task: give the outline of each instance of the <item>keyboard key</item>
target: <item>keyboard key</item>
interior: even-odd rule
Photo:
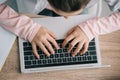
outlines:
[[[42,55],[43,53],[40,49],[38,52],[39,55]]]
[[[40,55],[40,59],[43,59],[44,57],[44,55]]]
[[[61,61],[61,59],[58,59],[58,63],[62,62]]]
[[[73,52],[77,49],[75,48],[73,48],[72,51]]]
[[[67,53],[65,53],[65,57],[69,57],[69,54]]]
[[[60,54],[60,57],[63,57],[64,55],[65,54]]]
[[[40,65],[41,64],[41,60],[38,60],[38,64]]]
[[[26,52],[24,52],[24,54],[25,56],[34,54],[30,51]]]
[[[65,48],[63,48],[63,52],[65,52],[66,54],[67,50],[66,48]]]
[[[32,51],[32,47],[24,47],[24,51]]]
[[[34,56],[30,56],[30,60],[34,60],[35,59]]]
[[[25,65],[29,66],[30,64],[31,66],[31,61],[25,61]]]
[[[81,61],[81,57],[78,57],[78,61]]]
[[[88,50],[96,50],[95,46],[91,47],[89,47]]]
[[[62,48],[62,44],[59,44],[59,47]]]
[[[65,58],[63,58],[63,62],[66,62],[68,60]]]
[[[25,60],[29,60],[28,56],[25,56],[24,58]]]
[[[96,51],[90,51],[90,55],[96,55]]]
[[[58,53],[62,53],[62,49],[60,49],[59,48]]]
[[[78,60],[74,57],[73,60],[74,61]]]
[[[59,39],[61,40],[56,40],[58,44],[59,43],[63,43],[64,39]]]
[[[97,56],[93,56],[93,60],[96,60],[97,58]]]
[[[55,53],[59,53],[56,51],[59,51],[55,49],[55,51],[54,49]]]
[[[95,46],[95,42],[91,42],[90,41],[89,46]]]
[[[34,65],[36,65],[36,60],[33,60],[32,63]]]
[[[50,58],[54,58],[54,55],[50,55]],[[55,56],[57,55],[56,53]]]
[[[59,54],[55,54],[55,58],[59,58]]]
[[[91,56],[86,57],[89,59],[87,60],[92,60]]]
[[[56,63],[56,59],[53,59],[53,63]]]
[[[50,63],[51,65],[52,61],[51,59],[50,59],[48,59],[48,63]]]
[[[46,64],[46,60],[43,60],[43,64]]]
[[[27,46],[27,42],[23,42],[23,46],[27,47],[25,46]]]

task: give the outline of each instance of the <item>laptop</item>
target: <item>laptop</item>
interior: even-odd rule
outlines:
[[[99,6],[96,4],[93,9],[89,10],[90,12],[91,10],[91,14],[82,14],[77,16],[73,16],[68,19],[66,19],[63,17],[57,17],[39,18],[33,18],[34,21],[49,29],[50,30],[56,35],[57,39],[58,40],[56,40],[60,48],[59,50],[53,49],[55,50],[55,54],[48,57],[42,52],[40,48],[37,48],[37,50],[40,56],[40,59],[36,59],[34,55],[33,54],[32,48],[30,43],[29,42],[19,38],[19,46],[20,60],[21,72],[24,73],[41,72],[51,71],[60,70],[76,69],[91,68],[108,67],[110,66],[108,65],[102,65],[101,60],[99,44],[98,38],[93,39],[90,43],[89,46],[88,50],[84,55],[80,55],[78,54],[74,57],[71,56],[70,53],[67,52],[67,47],[63,48],[61,46],[65,38],[66,33],[75,26],[86,20],[87,20],[95,16],[100,14],[101,8],[96,6]],[[77,48],[75,46],[72,51],[73,51]],[[90,13],[89,11],[88,13]]]
[[[92,68],[103,67],[101,63],[100,50],[99,45],[98,38],[93,39],[90,43],[89,46],[88,51],[83,55],[79,55],[79,54],[74,57],[73,57],[68,53],[67,52],[67,46],[66,48],[60,48],[59,50],[55,50],[55,54],[48,57],[38,48],[38,52],[40,55],[40,59],[36,59],[34,55],[33,54],[32,48],[30,43],[24,40],[19,38],[19,46],[20,58],[21,72],[25,73],[38,72],[52,71],[57,70],[75,69],[88,68]],[[44,26],[50,30],[55,34],[57,38],[57,42],[59,45],[61,47],[61,45],[65,37],[66,32],[67,32],[76,25],[86,20],[85,18],[91,18],[91,15],[80,15],[78,16],[74,16],[67,20],[62,17],[58,17],[40,18],[33,18],[34,21]],[[73,50],[77,49],[74,46]]]

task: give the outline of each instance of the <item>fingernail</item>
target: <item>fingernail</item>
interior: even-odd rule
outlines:
[[[50,57],[50,53],[49,55],[46,56]]]
[[[67,52],[70,53],[70,51]]]
[[[83,55],[83,53],[80,53],[80,55]]]
[[[41,58],[39,57],[41,56],[37,56],[37,59]]]
[[[62,43],[62,47],[64,48],[65,47]]]
[[[72,57],[75,57],[75,55],[72,55]]]
[[[59,45],[57,49],[60,49]]]
[[[50,54],[54,54],[55,52],[54,51]]]

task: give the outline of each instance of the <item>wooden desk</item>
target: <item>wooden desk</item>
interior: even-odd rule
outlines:
[[[21,74],[20,69],[19,57],[18,48],[17,39],[15,42],[11,50],[9,55],[3,68],[1,73],[0,74],[0,80],[120,80],[120,30],[103,36],[100,36],[100,45],[101,51],[102,63],[104,64],[108,64],[112,66],[110,68],[106,68],[90,69],[82,69],[72,70],[56,71],[49,72],[35,73],[25,74]]]

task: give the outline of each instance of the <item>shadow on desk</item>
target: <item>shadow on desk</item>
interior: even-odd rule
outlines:
[[[100,36],[100,45],[102,61],[103,64],[108,64],[112,66],[110,68],[106,68],[90,69],[84,69],[72,70],[56,71],[49,72],[35,73],[23,74],[20,72],[19,57],[17,39],[15,42],[8,57],[6,62],[3,68],[1,73],[0,74],[0,80],[49,80],[47,79],[52,80],[89,80],[87,79],[92,80],[120,80],[120,49],[120,31],[118,31],[102,36]]]

